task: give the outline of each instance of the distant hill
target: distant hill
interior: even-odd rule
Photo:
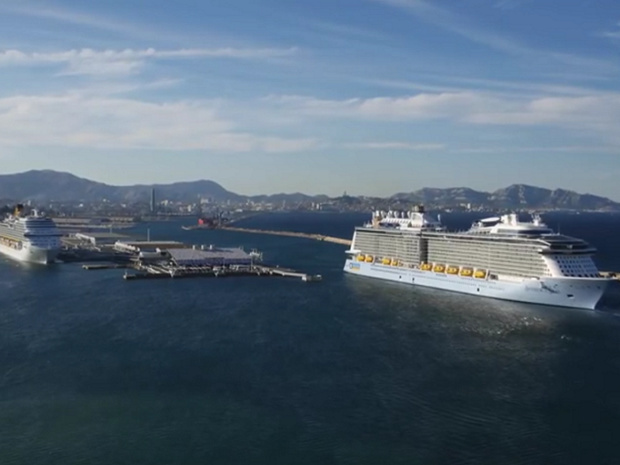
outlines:
[[[337,207],[366,209],[370,203],[421,204],[431,207],[455,207],[468,204],[494,209],[550,209],[620,211],[620,204],[603,197],[560,189],[553,190],[521,184],[517,184],[492,192],[477,191],[467,187],[447,188],[425,188],[409,193],[398,193],[387,199],[376,199],[348,196],[333,198],[323,195],[311,196],[301,193],[246,196],[229,191],[214,181],[204,180],[166,184],[123,186],[114,186],[81,178],[69,173],[46,170],[34,170],[23,173],[0,175],[0,199],[9,199],[15,202],[31,200],[35,202],[64,201],[96,202],[106,199],[115,202],[133,203],[150,201],[151,189],[155,189],[157,199],[187,202],[194,202],[201,198],[210,198],[216,201],[243,201],[268,202],[278,205],[285,203],[292,205],[302,202],[328,202]]]
[[[455,206],[467,204],[474,206],[483,206],[493,209],[531,209],[596,210],[620,211],[620,204],[607,198],[588,194],[580,194],[573,191],[558,189],[553,190],[521,184],[516,184],[508,187],[491,192],[478,191],[468,188],[426,188],[410,193],[398,193],[391,198],[396,201],[438,206]]]
[[[22,201],[30,200],[37,201],[81,201],[88,202],[106,200],[131,203],[140,201],[149,202],[151,194],[151,189],[156,188],[156,196],[160,199],[166,199],[178,201],[194,201],[201,197],[210,197],[217,201],[237,200],[243,197],[224,189],[221,185],[211,181],[205,180],[167,184],[124,186],[113,186],[81,178],[69,173],[59,172],[48,170],[33,170],[28,172],[6,175],[0,175],[0,198],[4,198]]]

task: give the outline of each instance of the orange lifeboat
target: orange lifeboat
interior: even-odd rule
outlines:
[[[475,278],[482,279],[486,278],[487,274],[487,271],[485,270],[479,269],[475,271],[474,276]]]

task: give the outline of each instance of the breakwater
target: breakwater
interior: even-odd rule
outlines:
[[[352,242],[351,240],[342,238],[317,234],[277,230],[268,230],[247,228],[227,226],[223,226],[218,229],[237,232],[260,234],[294,237],[302,238],[320,241],[333,243],[350,246]]]

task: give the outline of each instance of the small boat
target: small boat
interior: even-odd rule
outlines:
[[[398,260],[396,259],[392,259],[391,261],[391,265],[394,266],[398,266],[399,264]]]
[[[374,262],[374,257],[370,255],[367,255],[365,258],[365,262],[370,263]]]
[[[460,271],[460,275],[466,277],[471,277],[473,274],[473,270],[470,268],[464,268]]]
[[[420,265],[420,269],[423,271],[430,271],[432,269],[432,265],[428,263],[423,263]]]
[[[385,265],[389,265],[391,262],[392,261],[388,258],[383,258],[382,260],[382,264]]]
[[[445,271],[445,266],[443,265],[435,265],[433,268],[434,273],[435,272],[442,273]]]
[[[449,266],[446,271],[449,274],[458,274],[459,269],[457,268],[459,267]]]
[[[361,254],[357,256],[357,260],[360,262],[366,261],[365,260],[365,255]]]

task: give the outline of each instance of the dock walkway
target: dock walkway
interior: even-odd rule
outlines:
[[[352,241],[347,239],[336,237],[317,234],[276,230],[267,230],[226,226],[224,226],[219,229],[230,231],[248,233],[262,234],[282,236],[303,238],[333,243],[350,246]]]

